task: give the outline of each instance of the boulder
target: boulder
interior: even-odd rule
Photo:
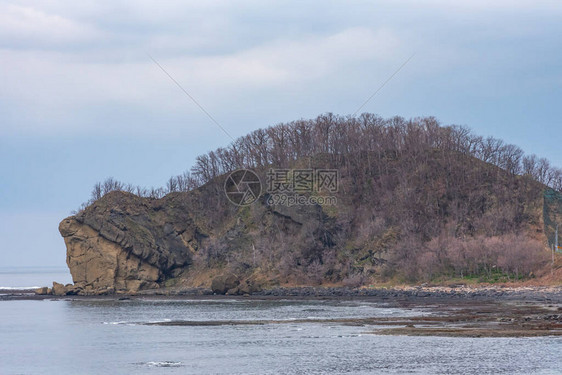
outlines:
[[[51,289],[47,287],[43,287],[36,289],[35,292],[38,295],[46,295],[51,294]]]
[[[65,284],[66,295],[76,295],[81,294],[81,292],[83,288],[81,285],[75,284],[67,284],[66,286]]]
[[[259,291],[262,289],[260,285],[256,281],[247,279],[240,283],[238,287],[238,292],[240,295],[251,294]]]
[[[238,287],[238,294],[243,295],[247,294],[251,294],[253,292],[251,287],[247,281],[243,281]]]
[[[66,289],[65,285],[55,282],[53,282],[52,293],[54,295],[58,296],[62,296],[66,295]]]
[[[225,274],[216,277],[212,280],[211,287],[213,293],[220,294],[225,294],[230,291],[236,289],[240,282],[237,276],[233,274]],[[237,294],[235,293],[229,293],[232,294]]]

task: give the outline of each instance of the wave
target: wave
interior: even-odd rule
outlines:
[[[34,290],[42,287],[39,286],[24,286],[20,287],[4,286],[0,286],[0,290]]]
[[[163,304],[170,303],[168,304],[190,303],[188,304],[205,303],[203,304],[212,303],[221,304],[240,303],[240,304],[249,302],[247,300],[231,299],[173,299],[175,298],[169,299],[157,299],[148,297],[144,297],[142,300],[143,302],[147,302]]]
[[[151,361],[144,364],[148,366],[149,367],[180,367],[182,366],[182,362],[176,361]]]
[[[105,322],[101,322],[105,325],[127,325],[127,324],[131,325],[138,324],[135,322],[123,321],[107,322],[103,321]]]
[[[164,323],[171,322],[171,319],[162,319],[160,320],[136,321],[117,321],[105,322],[107,321],[102,322],[102,324],[107,325],[157,325],[160,323]]]

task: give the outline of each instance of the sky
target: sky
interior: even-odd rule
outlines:
[[[164,185],[168,178],[189,169],[198,155],[232,142],[151,60],[151,56],[235,138],[259,128],[330,112],[342,115],[353,114],[403,63],[414,56],[361,110],[385,116],[435,116],[444,124],[466,125],[479,135],[497,137],[547,159],[562,168],[562,21],[562,5],[559,1],[407,0],[365,1],[119,1],[0,1],[0,266],[65,266],[65,245],[58,231],[58,223],[89,198],[93,184],[110,176],[125,182],[148,187]]]

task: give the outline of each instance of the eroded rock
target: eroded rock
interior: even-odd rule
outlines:
[[[65,241],[67,249],[67,262],[74,284],[81,287],[68,290],[74,294],[107,294],[111,291],[119,293],[135,293],[142,289],[158,288],[162,282],[171,277],[191,262],[191,256],[197,245],[197,228],[183,212],[188,210],[180,210],[174,205],[170,204],[169,209],[175,209],[179,212],[163,212],[162,207],[148,206],[147,201],[130,194],[122,192],[114,192],[108,194],[81,213],[64,219],[59,226],[59,230]],[[59,286],[57,291],[63,292]]]

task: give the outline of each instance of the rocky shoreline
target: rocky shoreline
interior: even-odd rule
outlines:
[[[524,287],[478,286],[410,286],[387,288],[359,288],[337,287],[277,287],[241,294],[227,294],[222,297],[229,298],[239,297],[266,298],[364,298],[384,301],[389,300],[440,300],[444,302],[456,300],[499,301],[533,301],[547,303],[562,303],[562,286]],[[187,297],[210,296],[221,297],[210,288],[163,288],[147,290],[143,290],[133,294],[117,294],[109,293],[102,295],[92,295],[84,296],[59,292],[59,288],[65,288],[62,284],[55,283],[53,288],[41,288],[37,290],[0,290],[0,299],[26,298],[41,299],[68,297],[69,298],[94,298],[98,297],[111,298],[154,296],[169,297]]]
[[[299,297],[372,297],[384,299],[451,299],[506,300],[520,300],[547,301],[562,303],[562,287],[478,287],[474,288],[470,287],[434,287],[412,286],[414,287],[390,288],[361,288],[357,289],[345,288],[320,288],[310,287],[288,288],[277,288],[266,290],[253,294],[258,296]]]

